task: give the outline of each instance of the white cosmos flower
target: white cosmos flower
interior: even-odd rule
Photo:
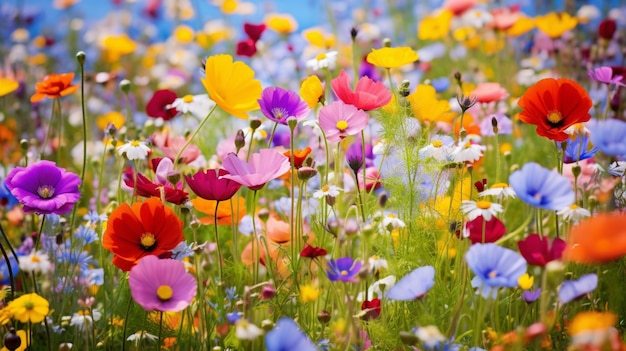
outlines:
[[[316,57],[312,59],[306,61],[306,67],[314,71],[317,71],[323,68],[328,68],[332,71],[336,66],[338,51],[329,51],[329,52],[320,54]]]
[[[342,189],[334,185],[326,185],[321,188],[321,189],[317,190],[313,193],[313,197],[317,199],[319,199],[323,198],[327,196],[333,197],[337,197],[340,193]]]
[[[134,141],[128,142],[118,147],[117,151],[119,156],[125,156],[129,160],[133,161],[134,160],[145,160],[150,152],[150,148],[143,142],[135,140]]]
[[[137,331],[137,332],[131,335],[127,338],[127,341],[134,341],[137,347],[142,339],[144,339],[149,341],[153,341],[158,339],[158,337],[145,331]]]
[[[501,201],[502,199],[509,198],[515,198],[516,194],[512,187],[511,187],[506,183],[494,183],[490,188],[483,191],[478,194],[479,197],[490,196],[494,196],[497,201]]]
[[[166,108],[175,108],[179,112],[183,114],[190,114],[197,118],[201,119],[206,117],[211,109],[215,104],[208,96],[208,94],[202,94],[198,95],[186,95],[181,98],[176,99]]]
[[[477,202],[469,200],[463,200],[460,208],[462,211],[468,218],[471,221],[475,219],[479,216],[483,217],[485,221],[491,221],[492,216],[496,216],[497,213],[501,213],[503,211],[503,207],[499,204],[486,201],[482,200]]]
[[[591,214],[589,210],[582,208],[575,204],[571,205],[558,211],[557,210],[557,214],[563,216],[564,221],[571,221],[575,223],[581,220],[581,219],[589,217]]]
[[[250,323],[244,319],[239,319],[235,324],[236,329],[235,333],[237,338],[241,340],[253,340],[264,334],[263,333],[263,330],[255,325]]]

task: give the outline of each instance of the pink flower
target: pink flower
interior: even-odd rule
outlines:
[[[159,133],[155,133],[151,139],[155,146],[169,159],[174,160],[176,157],[179,151],[187,142],[186,138],[182,136],[170,137],[169,133],[166,131]],[[180,157],[179,162],[181,161],[187,164],[197,159],[201,153],[199,148],[195,144],[190,144],[183,152]]]
[[[277,178],[287,172],[290,168],[289,158],[278,152],[272,149],[260,149],[259,153],[255,153],[250,156],[250,162],[245,162],[233,154],[229,154],[223,162],[222,167],[227,170],[230,174],[223,175],[218,177],[232,180],[245,186],[252,190],[259,190],[268,182]]]
[[[391,101],[391,93],[383,83],[374,81],[368,77],[361,77],[357,83],[355,91],[351,91],[351,83],[348,74],[342,70],[339,76],[332,80],[331,84],[334,92],[340,100],[347,104],[353,105],[360,109],[367,111],[376,109],[385,105]]]
[[[348,136],[357,134],[366,127],[369,121],[369,115],[365,112],[352,105],[347,104],[341,101],[337,101],[325,106],[319,111],[319,124],[326,134],[327,140],[331,142],[338,142]]]
[[[472,93],[472,95],[476,97],[478,102],[483,103],[488,103],[498,101],[503,99],[509,96],[508,92],[498,83],[492,82],[485,83],[480,83]]]
[[[512,27],[519,18],[520,17],[520,13],[518,8],[497,8],[493,10],[492,9],[493,21],[490,25],[500,30],[507,30]]]
[[[476,4],[476,0],[448,0],[443,4],[443,8],[446,9],[450,10],[452,12],[457,16],[461,15],[463,13],[467,10],[471,8]]]

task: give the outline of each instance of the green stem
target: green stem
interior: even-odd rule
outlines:
[[[132,305],[133,300],[130,296],[129,299],[124,320],[123,332],[122,339],[122,351],[126,351],[126,339],[128,323],[128,318],[130,314],[130,310]]]
[[[208,113],[206,117],[205,117],[194,131],[187,141],[183,146],[178,152],[174,160],[174,166],[176,166],[177,165],[180,158],[185,149],[190,145],[192,141],[196,136],[209,119],[212,114],[216,109],[218,105],[214,105]]]
[[[163,316],[163,312],[161,311],[159,311],[159,322],[158,337],[158,341],[156,350],[161,350],[162,338],[162,334]]]
[[[219,239],[218,232],[218,221],[217,217],[218,213],[218,209],[220,201],[216,201],[216,205],[214,213],[214,221],[215,239],[217,248],[218,258],[218,262],[217,262],[219,273],[220,283],[223,282],[222,256]]]

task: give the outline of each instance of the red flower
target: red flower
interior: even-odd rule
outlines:
[[[617,28],[616,23],[614,20],[610,19],[605,19],[600,22],[598,29],[598,35],[602,38],[607,40],[611,40],[612,39]]]
[[[568,139],[568,135],[563,131],[575,124],[590,121],[589,110],[592,106],[592,101],[585,90],[577,82],[562,78],[557,79],[547,78],[541,80],[527,90],[517,104],[524,109],[520,114],[520,118],[523,122],[536,125],[536,133],[551,140],[562,142]]]
[[[300,253],[300,257],[304,257],[314,259],[321,256],[325,256],[327,254],[327,250],[324,249],[319,247],[314,247],[310,245],[306,244],[302,251]]]
[[[374,299],[370,301],[366,300],[363,301],[361,305],[361,310],[366,312],[362,315],[361,319],[365,320],[369,320],[378,318],[380,316],[381,312],[381,302],[379,298],[374,298]]]
[[[331,81],[332,89],[339,99],[346,104],[353,105],[359,109],[367,111],[376,109],[385,105],[390,102],[392,96],[388,88],[381,82],[376,82],[368,77],[361,77],[357,83],[354,92],[351,88],[350,78],[346,72],[342,70],[339,76]]]
[[[174,188],[170,183],[164,184],[160,184],[154,183],[138,172],[136,176],[137,182],[136,187],[135,187],[132,172],[126,172],[124,181],[126,186],[131,188],[135,188],[135,193],[136,195],[146,197],[153,197],[162,198],[171,203],[178,205],[184,204],[189,198],[187,193],[182,189]]]
[[[177,98],[176,93],[170,90],[157,90],[153,95],[146,107],[146,112],[148,116],[156,118],[162,118],[167,121],[175,117],[178,113],[177,108],[169,107],[174,101]]]
[[[468,237],[472,244],[481,243],[491,243],[496,241],[502,237],[506,233],[506,229],[503,223],[496,217],[492,217],[490,221],[486,221],[484,229],[485,231],[484,242],[483,239],[483,224],[484,220],[482,216],[478,216],[477,218],[473,220],[466,223],[466,230],[469,235]]]
[[[252,41],[256,43],[260,38],[267,27],[264,23],[259,24],[255,24],[249,23],[245,22],[247,23],[244,23],[244,31]]]
[[[555,238],[550,245],[550,239],[546,237],[541,237],[537,234],[531,234],[525,239],[518,242],[518,246],[520,253],[526,260],[529,264],[543,267],[549,262],[561,259],[561,258],[566,247],[566,243],[561,239]]]
[[[198,196],[206,200],[223,201],[229,200],[241,188],[241,184],[228,179],[219,178],[224,175],[229,174],[226,170],[220,169],[218,170],[210,169],[203,171],[199,171],[192,176],[185,176],[185,180],[193,192]]]
[[[250,39],[245,39],[247,40],[242,40],[237,43],[236,54],[239,56],[249,57],[253,57],[256,53],[257,52],[256,45],[254,41]]]
[[[74,73],[65,73],[61,74],[52,74],[45,76],[43,80],[36,84],[36,93],[32,95],[30,101],[33,102],[37,102],[42,100],[47,97],[52,99],[57,98],[71,94],[78,90],[79,86],[71,84],[74,77]]]

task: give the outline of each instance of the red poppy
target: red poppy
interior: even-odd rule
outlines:
[[[566,245],[564,240],[557,238],[553,239],[551,244],[549,238],[541,236],[537,234],[531,234],[525,239],[518,242],[518,246],[520,253],[526,260],[529,264],[543,267],[549,262],[556,260],[560,260]]]
[[[503,237],[506,232],[506,229],[503,223],[496,217],[492,217],[491,220],[485,222],[482,216],[479,216],[473,220],[466,223],[466,230],[469,234],[468,238],[473,244],[480,243],[492,243]],[[483,239],[483,224],[485,233]]]
[[[364,320],[368,320],[375,319],[379,317],[381,313],[381,302],[379,298],[375,298],[371,300],[364,300],[361,305],[361,310],[366,312],[360,317]]]
[[[565,259],[580,263],[603,263],[618,259],[626,255],[626,213],[599,213],[580,222],[571,229],[568,236],[567,246],[563,255]]]
[[[517,103],[524,109],[520,114],[520,118],[523,122],[537,126],[536,131],[538,135],[560,142],[567,140],[568,136],[564,131],[571,126],[575,124],[590,121],[589,111],[593,104],[586,91],[577,82],[563,78],[547,78],[541,80],[527,90]]]
[[[256,45],[254,41],[250,39],[246,39],[238,42],[237,44],[236,51],[237,56],[252,57],[257,53]]]
[[[305,246],[300,253],[300,257],[304,257],[314,259],[321,256],[325,256],[327,254],[327,250],[324,249],[319,247],[314,247],[310,245],[306,244]]]
[[[156,118],[162,118],[167,121],[173,119],[178,113],[178,109],[169,106],[177,99],[176,93],[170,90],[158,90],[154,93],[152,97],[146,106],[146,114],[151,117]]]
[[[47,97],[52,99],[57,98],[71,94],[77,91],[80,85],[73,85],[71,84],[74,77],[74,73],[64,73],[62,74],[52,74],[45,76],[43,80],[36,84],[36,93],[32,95],[30,101],[33,102],[37,102],[42,100]]]
[[[157,198],[151,198],[142,203],[138,202],[133,204],[131,208],[126,202],[115,208],[108,219],[106,230],[103,236],[102,246],[114,254],[113,264],[124,271],[129,271],[143,256],[152,255],[163,257],[169,256],[171,250],[184,240],[181,221],[170,208],[166,206]]]
[[[258,24],[246,23],[248,22],[244,23],[244,31],[253,42],[254,42],[258,41],[263,33],[266,29],[267,27],[265,23]]]

